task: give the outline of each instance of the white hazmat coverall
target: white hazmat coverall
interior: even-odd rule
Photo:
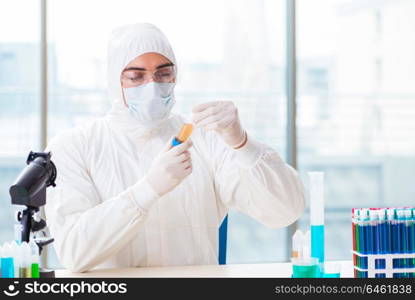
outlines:
[[[145,53],[153,52],[162,54],[176,65],[174,54],[165,36],[151,24],[136,24],[121,27],[113,32],[108,49],[109,94],[113,102],[112,107],[107,115],[92,122],[59,134],[48,144],[47,151],[52,151],[52,158],[57,168],[57,187],[48,189],[47,196],[46,215],[50,231],[55,240],[54,246],[61,264],[72,271],[79,272],[99,268],[214,264],[218,264],[218,228],[230,208],[245,213],[271,229],[289,225],[299,218],[304,208],[303,187],[296,171],[285,163],[276,151],[249,136],[247,144],[238,150],[228,147],[214,131],[194,130],[192,136],[193,146],[189,149],[192,159],[193,171],[173,190],[160,197],[144,178],[154,159],[172,136],[177,135],[183,123],[183,118],[172,113],[156,126],[149,128],[137,123],[123,102],[120,75],[122,71],[131,60]]]

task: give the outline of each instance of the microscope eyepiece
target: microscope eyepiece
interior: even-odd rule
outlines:
[[[51,152],[31,152],[30,153],[27,159],[27,165],[20,174],[13,185],[11,186],[9,191],[12,200],[12,204],[29,206],[38,208],[46,204],[46,188],[49,186],[55,186],[55,181],[57,172],[55,166],[51,160]]]

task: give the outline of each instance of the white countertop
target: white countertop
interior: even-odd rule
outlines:
[[[148,277],[213,277],[219,278],[228,277],[257,277],[278,278],[291,277],[292,271],[292,264],[288,263],[272,263],[250,264],[211,265],[189,266],[161,267],[148,267],[126,268],[108,269],[94,270],[82,273],[73,273],[67,270],[61,269],[55,271],[56,277],[97,277],[101,278],[108,277],[133,278]],[[352,261],[335,261],[341,265],[341,277],[353,277],[353,268]]]

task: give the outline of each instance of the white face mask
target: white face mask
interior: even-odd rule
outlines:
[[[138,120],[141,124],[149,126],[153,125],[168,117],[175,102],[174,94],[173,91],[176,83],[161,83],[152,82],[136,87],[128,88],[124,88],[124,96],[128,106],[131,115]]]

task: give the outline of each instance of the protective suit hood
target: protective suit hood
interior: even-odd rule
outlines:
[[[112,102],[112,107],[109,113],[110,120],[129,129],[143,129],[143,125],[138,123],[128,112],[128,108],[124,105],[121,86],[120,77],[122,71],[130,61],[143,54],[152,52],[160,54],[164,56],[177,66],[176,60],[171,46],[165,35],[154,25],[147,23],[136,23],[138,24],[127,25],[116,28],[111,35],[108,46],[108,94]]]

